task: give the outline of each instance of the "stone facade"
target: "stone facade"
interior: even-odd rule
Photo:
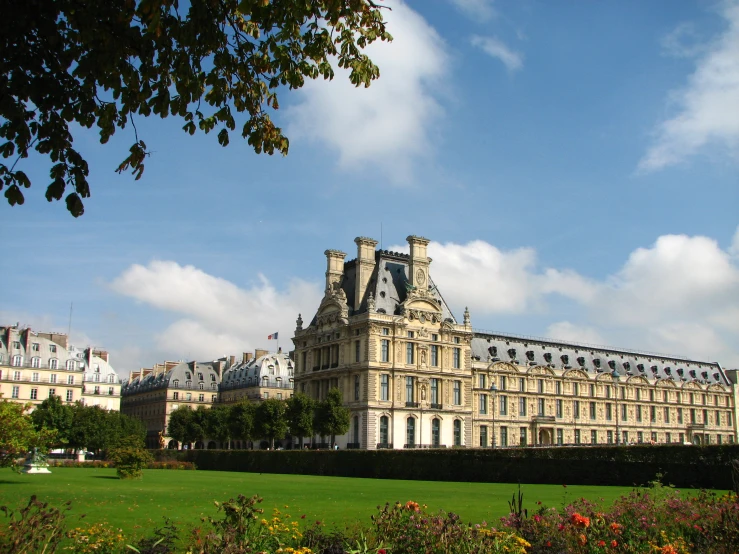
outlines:
[[[98,405],[106,409],[119,410],[121,382],[116,372],[109,363],[109,356],[106,351],[92,348],[79,349],[69,344],[66,334],[34,332],[31,328],[20,328],[16,326],[0,327],[0,393],[4,399],[37,405],[50,396],[56,395],[69,404],[79,401],[89,405]]]
[[[374,250],[378,242],[364,237],[357,238],[357,259],[345,262],[345,253],[328,249],[325,295],[307,328],[299,315],[294,338],[295,389],[321,401],[332,387],[339,388],[352,415],[350,432],[336,440],[341,448],[468,447],[567,444],[618,444],[640,442],[682,442],[705,443],[733,442],[737,441],[737,390],[719,364],[530,338],[474,332],[467,308],[461,323],[456,320],[431,279],[426,238],[409,236],[410,254]]]

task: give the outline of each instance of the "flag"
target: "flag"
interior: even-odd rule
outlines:
[[[276,333],[271,334],[268,336],[268,340],[277,340],[278,338],[278,332],[274,332]]]

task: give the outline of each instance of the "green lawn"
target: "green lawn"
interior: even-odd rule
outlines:
[[[142,481],[124,481],[117,478],[113,469],[52,468],[51,475],[18,475],[6,469],[0,471],[0,505],[19,506],[33,495],[58,507],[68,500],[72,500],[72,510],[68,518],[68,526],[77,525],[79,515],[86,514],[85,522],[105,520],[123,529],[126,534],[140,535],[159,523],[165,515],[187,526],[198,523],[200,515],[215,515],[214,501],[226,500],[239,494],[263,496],[266,511],[278,506],[297,520],[304,514],[306,524],[320,520],[329,525],[369,523],[376,506],[388,502],[413,500],[427,504],[431,510],[443,509],[458,513],[465,522],[495,521],[508,512],[508,502],[518,486],[511,484],[465,483],[362,479],[332,477],[199,471],[147,470]],[[538,501],[551,506],[559,506],[576,498],[604,499],[608,502],[627,492],[629,488],[549,485],[522,485],[525,507],[533,511]]]

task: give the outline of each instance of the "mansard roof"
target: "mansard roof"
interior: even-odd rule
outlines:
[[[218,361],[210,362],[188,362],[182,361],[167,371],[151,372],[142,377],[138,376],[124,383],[121,394],[134,394],[142,391],[170,387],[183,387],[188,381],[192,382],[194,389],[198,388],[198,384],[202,382],[211,388],[211,383],[219,385],[221,380],[218,374]]]
[[[294,375],[294,365],[288,354],[280,352],[270,353],[248,361],[237,363],[224,372],[221,388],[226,389],[237,388],[253,384],[261,384],[263,378],[267,376],[270,382],[282,379],[286,384]]]
[[[632,376],[642,376],[650,380],[673,380],[677,383],[696,382],[706,385],[717,384],[729,385],[729,381],[724,371],[718,363],[696,361],[678,357],[671,357],[645,352],[631,351],[519,336],[476,332],[471,344],[473,360],[491,363],[499,361],[508,362],[523,366],[541,366],[559,369],[580,369],[593,376],[617,371],[623,380]]]

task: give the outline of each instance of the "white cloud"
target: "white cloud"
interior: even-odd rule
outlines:
[[[321,290],[318,284],[294,279],[284,291],[277,290],[264,275],[257,275],[257,282],[248,288],[241,288],[228,281],[208,274],[192,266],[182,266],[172,261],[153,261],[148,266],[132,265],[109,285],[114,291],[156,308],[172,312],[185,317],[172,324],[157,336],[157,347],[161,354],[177,359],[187,356],[192,359],[211,359],[219,356],[253,350],[257,347],[274,346],[266,341],[267,335],[277,331],[281,332],[281,345],[288,349],[292,348],[291,339],[298,313],[313,314],[321,298]]]
[[[739,225],[733,237],[732,242],[728,250],[731,255],[735,258],[739,258]]]
[[[340,169],[347,171],[364,171],[368,166],[378,169],[395,183],[406,183],[412,179],[414,163],[434,152],[433,127],[444,112],[434,95],[442,87],[448,72],[448,60],[443,39],[423,18],[400,0],[395,0],[387,3],[392,9],[383,12],[394,40],[390,43],[377,42],[367,47],[367,53],[380,69],[380,77],[368,88],[356,88],[348,80],[347,70],[336,68],[336,75],[332,81],[308,81],[297,94],[303,102],[287,109],[288,134],[298,140],[307,139],[323,143],[338,152]]]
[[[665,55],[681,58],[688,58],[696,56],[706,51],[706,44],[701,41],[693,23],[680,23],[674,30],[669,33],[662,39],[661,44]]]
[[[599,345],[605,345],[607,342],[595,328],[587,326],[576,325],[567,321],[561,321],[550,325],[547,329],[546,336],[552,339],[581,344],[598,346]]]
[[[485,21],[496,15],[496,13],[493,7],[493,0],[451,0],[451,2],[467,15],[476,20]]]
[[[474,35],[471,39],[471,45],[479,48],[492,57],[502,62],[508,70],[513,71],[523,68],[523,54],[512,50],[501,41],[494,37],[485,37]]]
[[[706,47],[706,53],[699,58],[695,72],[689,77],[687,85],[683,89],[671,92],[670,102],[677,106],[677,114],[659,124],[655,131],[656,139],[638,165],[640,171],[654,171],[683,162],[706,146],[713,145],[727,149],[730,156],[736,157],[739,153],[739,68],[739,0],[728,0],[723,3],[722,15],[726,20],[727,28],[716,41]],[[681,47],[673,45],[673,52],[679,52]],[[693,53],[697,52],[694,44],[690,49]]]

